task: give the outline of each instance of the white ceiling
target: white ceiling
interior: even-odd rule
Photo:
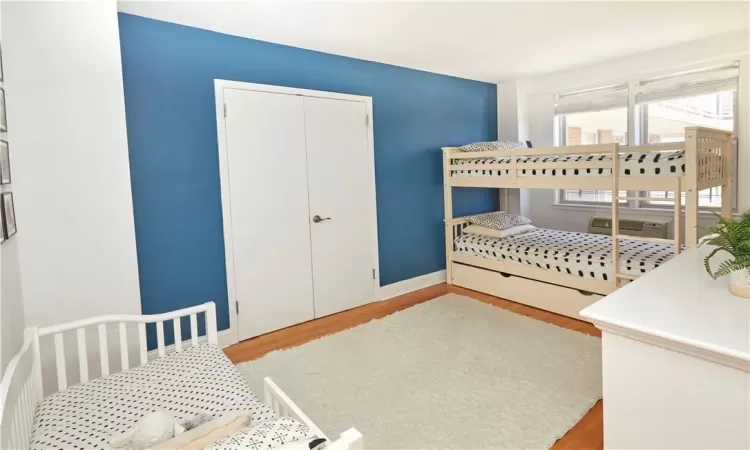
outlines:
[[[473,79],[497,82],[558,71],[719,34],[748,29],[750,25],[749,2],[551,2],[476,3],[460,2],[320,2],[316,1],[280,2],[217,2],[213,1],[185,2],[129,2],[119,2],[120,11],[240,36]]]

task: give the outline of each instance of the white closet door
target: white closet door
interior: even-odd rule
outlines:
[[[366,117],[367,111],[366,104],[362,102],[306,97],[304,101],[308,164],[310,215],[315,308],[315,316],[320,317],[362,305],[374,301],[373,266],[373,227],[370,209],[370,171]],[[312,218],[317,215],[321,217],[322,221],[315,223]]]
[[[239,303],[238,332],[241,340],[309,320],[314,318],[310,244],[310,237],[305,140],[305,115],[302,97],[290,95],[241,90],[225,89],[227,148],[231,205],[231,213],[236,297]]]

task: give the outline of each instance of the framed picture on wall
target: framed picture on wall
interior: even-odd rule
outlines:
[[[6,232],[5,226],[3,220],[0,220],[0,244],[4,242],[7,239],[5,238]]]
[[[14,207],[13,194],[11,193],[4,193],[2,196],[2,219],[4,231],[4,235],[6,239],[12,237],[17,231]]]
[[[3,71],[2,54],[2,46],[0,43],[0,81],[1,83],[4,79]]]
[[[4,89],[0,86],[0,132],[4,132],[7,131],[7,121],[5,101],[5,93]]]
[[[8,142],[0,140],[0,184],[9,184],[11,181],[10,169],[9,152],[9,146]]]

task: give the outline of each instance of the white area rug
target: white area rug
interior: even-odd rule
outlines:
[[[237,365],[257,394],[262,394],[262,378],[269,375],[331,439],[352,425],[363,433],[366,449],[467,449],[474,448],[535,449],[548,448],[582,418],[601,396],[600,339],[548,324],[461,296],[450,294],[368,323],[291,349],[273,352],[257,360]]]

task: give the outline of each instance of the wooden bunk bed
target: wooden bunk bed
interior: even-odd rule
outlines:
[[[475,187],[510,189],[538,188],[549,189],[595,189],[612,191],[612,255],[619,255],[621,242],[628,240],[672,245],[674,255],[682,251],[682,241],[687,249],[698,244],[699,191],[718,186],[722,187],[721,215],[730,218],[732,211],[733,144],[731,132],[700,127],[685,128],[685,142],[652,144],[640,146],[622,146],[618,143],[561,147],[465,152],[456,147],[443,147],[447,283],[456,285],[579,319],[578,312],[636,277],[622,272],[620,257],[611,258],[611,275],[604,280],[584,277],[525,264],[508,259],[497,260],[466,251],[456,251],[455,242],[469,224],[467,218],[454,218],[452,210],[452,188]],[[618,196],[619,190],[632,191],[661,191],[677,193],[668,201],[673,202],[673,240],[621,235],[619,231],[620,200],[658,200],[646,197]],[[650,173],[644,170],[621,170],[634,158],[660,160],[655,155],[676,160],[672,167],[663,172],[657,169]],[[686,194],[684,206],[681,197],[682,191]]]

